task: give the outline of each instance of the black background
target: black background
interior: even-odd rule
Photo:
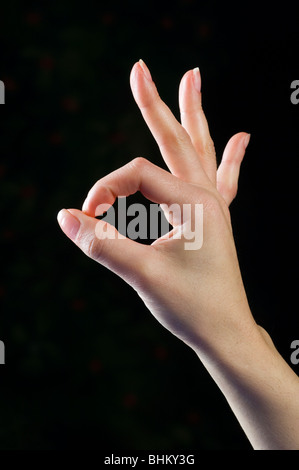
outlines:
[[[129,74],[134,62],[142,58],[148,65],[162,97],[178,117],[177,92],[181,77],[189,68],[201,68],[204,106],[219,159],[228,139],[237,131],[251,132],[251,139],[241,171],[238,196],[231,206],[233,225],[242,272],[252,311],[257,321],[267,329],[284,358],[297,373],[299,367],[290,363],[290,343],[299,337],[297,317],[297,176],[299,107],[290,102],[290,83],[298,78],[298,21],[293,4],[273,5],[266,10],[243,2],[236,5],[211,1],[177,0],[172,2],[86,2],[78,4],[70,1],[34,2],[9,1],[1,9],[0,78],[5,84],[6,105],[1,107],[0,145],[1,231],[0,338],[6,346],[6,364],[0,367],[0,449],[150,449],[245,450],[251,448],[225,400],[193,352],[162,328],[146,309],[133,290],[117,277],[83,255],[62,233],[56,221],[57,212],[64,207],[81,207],[88,190],[97,179],[140,155],[164,167],[161,157],[132,97],[129,85]]]

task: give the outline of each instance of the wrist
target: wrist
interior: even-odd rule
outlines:
[[[197,337],[197,341],[192,347],[201,360],[210,358],[215,363],[226,365],[233,364],[240,355],[252,357],[252,349],[254,344],[258,350],[267,344],[266,337],[267,333],[256,323],[252,315],[248,304],[244,303],[236,308],[230,310],[226,309],[214,316],[215,321],[209,320],[207,325],[201,325],[200,331]],[[268,342],[272,341],[269,336]],[[209,318],[213,318],[211,314]]]
[[[232,383],[241,385],[246,383],[250,385],[251,380],[253,385],[263,378],[267,372],[269,365],[275,364],[277,360],[282,360],[271,339],[267,332],[255,322],[248,307],[248,311],[239,312],[239,315],[235,315],[232,320],[228,320],[222,325],[214,329],[209,338],[199,342],[193,349],[221,389],[223,384]]]

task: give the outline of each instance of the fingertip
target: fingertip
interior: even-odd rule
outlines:
[[[136,85],[137,81],[140,76],[140,75],[144,75],[140,61],[137,61],[133,66],[130,73],[130,83],[132,88],[134,88]]]
[[[67,209],[61,209],[57,214],[57,220],[59,224],[60,224],[63,217],[64,211]]]
[[[90,217],[95,217],[99,215],[101,214],[96,214],[95,211],[97,206],[96,205],[94,197],[94,188],[92,188],[89,193],[84,202],[82,206],[82,213]]]
[[[67,212],[71,213],[70,214],[78,219],[79,219],[80,215],[83,212],[78,209],[67,209]]]
[[[89,205],[88,198],[86,198],[82,206],[82,212],[86,213],[87,215],[89,211]]]
[[[236,134],[231,138],[231,144],[233,149],[236,146],[240,150],[236,153],[240,153],[240,151],[243,155],[244,157],[245,151],[250,141],[251,135],[250,133],[244,132],[240,132]]]
[[[186,72],[183,76],[180,83],[179,90],[179,100],[180,110],[183,112],[192,112],[201,108],[201,77],[200,72],[198,67],[197,67]]]
[[[192,77],[193,71],[191,70],[187,70],[189,71],[185,72],[181,79],[179,89],[180,87],[180,90],[187,85],[188,82],[189,84],[190,78],[192,81]]]
[[[200,71],[198,67],[194,68],[192,72],[193,72],[193,84],[198,93],[201,93],[201,76]]]
[[[243,140],[243,144],[245,149],[246,149],[250,141],[251,136],[252,135],[248,133],[244,136]]]
[[[199,67],[194,67],[196,68],[191,69],[184,73],[184,74],[181,79],[180,85],[182,86],[185,84],[189,86],[194,86],[199,93],[201,92],[201,86],[202,82],[201,75]]]
[[[131,70],[130,75],[130,79],[131,79],[133,78],[135,73],[136,73],[136,70],[138,66],[138,62],[135,62]]]
[[[139,63],[140,66],[145,77],[148,81],[152,81],[152,77],[150,72],[149,69],[145,63],[141,58],[138,63]]]
[[[81,224],[80,222],[71,209],[69,210],[63,209],[58,213],[57,218],[58,222],[62,230],[71,240],[75,240],[75,239],[80,228]]]
[[[244,152],[247,147],[249,143],[251,134],[244,132],[241,132],[234,134],[229,140],[226,146],[225,153],[226,154],[235,154],[235,153],[239,154],[240,152],[244,153]]]
[[[193,71],[191,68],[190,70],[186,71],[182,77],[181,80],[181,82],[185,81],[188,77],[192,77]]]

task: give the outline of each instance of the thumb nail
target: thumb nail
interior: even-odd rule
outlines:
[[[62,209],[58,214],[57,218],[60,226],[62,230],[71,240],[75,240],[75,239],[80,227],[80,223],[78,219],[67,210],[66,209]]]

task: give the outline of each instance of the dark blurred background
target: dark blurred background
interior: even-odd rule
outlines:
[[[231,207],[234,230],[245,284],[254,316],[269,332],[282,355],[297,373],[299,367],[290,363],[290,342],[299,339],[297,297],[297,178],[299,106],[290,103],[290,83],[298,78],[298,20],[291,4],[273,5],[266,12],[243,2],[236,6],[227,6],[226,2],[186,0],[162,1],[92,2],[23,2],[14,0],[1,5],[0,34],[0,78],[5,84],[6,104],[1,107],[0,144],[1,231],[0,336],[6,347],[6,364],[0,367],[0,449],[150,449],[245,450],[251,448],[222,395],[193,352],[162,327],[151,315],[131,288],[113,274],[83,255],[62,233],[56,221],[57,212],[64,207],[81,207],[89,188],[102,176],[140,155],[164,167],[157,148],[131,95],[128,77],[133,63],[141,58],[148,64],[162,97],[178,117],[177,92],[181,77],[188,69],[199,66],[202,72],[204,105],[219,158],[228,139],[238,131],[250,132],[252,137],[241,172],[239,194]]]

